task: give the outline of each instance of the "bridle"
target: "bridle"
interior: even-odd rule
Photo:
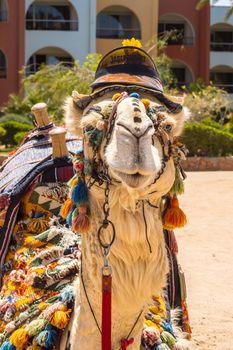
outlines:
[[[103,219],[97,231],[97,236],[103,255],[102,282],[103,286],[102,291],[102,305],[104,305],[102,311],[102,331],[97,321],[86,290],[82,274],[81,272],[81,278],[84,290],[89,306],[102,337],[102,348],[103,350],[111,348],[111,324],[109,327],[109,318],[111,323],[111,301],[109,301],[109,293],[111,294],[112,273],[112,269],[108,261],[108,256],[115,240],[116,234],[114,223],[108,219],[110,210],[109,201],[110,185],[116,180],[112,180],[109,175],[108,166],[104,158],[101,161],[99,156],[100,150],[100,144],[93,148],[93,168],[88,185],[89,190],[97,182],[100,187],[104,184],[104,202],[102,207],[103,215]],[[153,137],[157,137],[162,147],[162,166],[156,177],[151,185],[156,183],[160,178],[164,172],[167,164],[173,154],[172,143],[169,136],[161,126],[161,122],[158,118],[154,118],[155,111],[150,108],[147,112],[148,117],[152,120],[155,131]],[[110,142],[113,132],[116,120],[118,105],[129,95],[124,91],[114,104],[108,119],[108,123],[104,138],[103,152],[104,155]],[[128,336],[121,340],[129,343],[132,339],[129,338],[135,327],[143,312],[142,308]],[[152,253],[151,246],[147,234],[147,225],[144,208],[144,200],[143,203],[143,216],[145,224],[146,237],[150,253]],[[103,238],[103,233],[108,228],[111,232],[109,242],[106,242]],[[101,110],[91,107],[89,111],[94,109],[96,112],[101,114]],[[107,285],[107,294],[104,285]]]

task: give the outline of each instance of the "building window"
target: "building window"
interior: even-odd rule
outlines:
[[[211,36],[211,51],[218,51],[233,52],[233,30],[231,31],[226,31],[222,30],[224,31],[212,31]]]
[[[7,0],[0,0],[0,22],[6,22],[8,19],[8,7]]]
[[[124,7],[117,6],[115,7],[111,7],[104,10],[98,14],[97,19],[97,27],[96,36],[97,38],[114,39],[118,39],[131,38],[133,37],[137,39],[141,39],[141,32],[140,23],[137,17],[133,12],[128,9]]]
[[[183,62],[174,60],[172,63],[171,70],[173,74],[174,79],[174,83],[171,85],[175,87],[181,88],[184,86],[189,86],[189,84],[193,82],[193,76],[191,71],[189,67],[184,63]]]
[[[233,94],[233,72],[211,72],[210,75],[210,79],[213,83],[216,86],[226,91],[231,94]]]
[[[7,69],[6,58],[3,52],[0,49],[0,79],[3,79],[7,77]]]
[[[160,17],[159,23],[158,26],[158,33],[159,37],[166,37],[167,35],[167,44],[170,45],[194,45],[194,34],[190,24],[186,20],[181,17],[177,15],[172,15],[168,14]]]
[[[30,57],[27,63],[26,71],[26,75],[29,75],[34,73],[38,71],[42,64],[43,65],[55,65],[61,63],[65,66],[70,66],[72,65],[74,60],[73,59],[70,55],[63,50],[56,48],[51,48],[47,47],[49,48],[42,49],[37,52]]]
[[[26,16],[26,30],[42,30],[65,31],[78,31],[78,19],[76,11],[71,4],[54,5],[52,4],[42,4],[35,2],[29,7]]]

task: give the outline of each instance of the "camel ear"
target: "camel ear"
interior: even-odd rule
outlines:
[[[91,101],[91,97],[88,95],[84,95],[80,94],[76,91],[73,91],[71,96],[67,98],[64,105],[65,119],[65,123],[68,130],[69,131],[75,135],[82,137],[81,119],[83,114],[83,111],[87,104]]]

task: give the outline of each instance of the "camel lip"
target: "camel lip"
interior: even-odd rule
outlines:
[[[114,174],[119,178],[128,186],[134,188],[138,188],[143,186],[148,178],[148,175],[142,175],[141,173],[137,172],[131,174],[122,172],[122,171],[117,170],[113,170]]]

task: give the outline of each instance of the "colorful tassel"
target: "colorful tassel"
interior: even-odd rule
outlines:
[[[113,101],[116,101],[122,96],[121,93],[117,93],[113,95],[112,98]]]
[[[87,202],[88,200],[88,190],[85,182],[84,182],[79,176],[77,185],[75,185],[72,191],[72,199],[75,204],[78,204],[82,202]]]
[[[92,147],[96,147],[99,146],[100,143],[102,139],[103,133],[103,131],[98,129],[99,128],[95,128],[90,130],[85,132],[85,133],[87,136],[89,141],[89,145]]]
[[[60,214],[63,219],[66,219],[72,207],[73,203],[71,199],[69,198],[68,198],[63,205],[61,209]]]
[[[25,347],[28,342],[29,338],[29,334],[27,330],[22,328],[21,328],[17,330],[10,336],[9,340],[16,348],[23,349]]]
[[[82,204],[73,212],[72,219],[72,230],[77,233],[84,233],[88,232],[89,226],[89,218],[87,214],[87,208],[86,204]]]
[[[8,341],[5,342],[1,345],[0,350],[16,350],[16,348],[13,344]]]
[[[139,99],[140,97],[140,95],[138,93],[134,92],[130,94],[129,97],[131,97]]]
[[[36,338],[37,343],[41,346],[46,348],[50,348],[54,347],[58,334],[56,330],[50,325],[48,325],[45,329],[45,330],[38,334],[38,335]]]
[[[176,196],[174,196],[174,197],[170,199],[170,207],[167,208],[163,217],[163,221],[164,227],[165,229],[172,230],[176,228],[180,228],[187,224],[187,220],[186,216],[183,211],[179,208],[179,204],[178,200]]]
[[[150,104],[150,100],[146,99],[141,99],[141,101],[144,105],[146,110],[149,108]]]
[[[160,333],[157,328],[153,327],[155,326],[151,326],[143,329],[142,337],[143,343],[147,345],[148,346],[153,347],[151,346],[157,345],[161,343]]]
[[[50,323],[51,321],[51,325],[59,329],[64,329],[67,325],[69,321],[70,317],[71,310],[70,309],[66,311],[60,311],[62,310],[55,311],[55,312],[52,317]]]
[[[130,338],[130,339],[123,338],[121,341],[121,350],[125,350],[131,345],[134,343],[134,338]]]
[[[157,345],[156,350],[170,350],[170,349],[167,344],[163,343],[160,343],[162,344]]]
[[[175,338],[168,332],[164,331],[163,331],[160,336],[163,343],[167,344],[168,347],[172,349],[174,346],[176,342]]]
[[[175,179],[172,187],[170,191],[170,192],[172,195],[176,195],[183,194],[184,192],[184,183],[181,177],[179,169],[176,166],[175,173]]]
[[[66,219],[67,224],[70,226],[72,226],[72,217],[73,213],[76,208],[76,207],[77,206],[73,205]]]
[[[45,327],[47,323],[47,320],[40,318],[36,320],[34,320],[27,325],[27,329],[29,336],[29,337],[33,337],[40,333]]]
[[[59,299],[61,301],[64,303],[69,304],[74,302],[74,290],[73,286],[66,286],[68,287],[64,288],[60,294]]]

